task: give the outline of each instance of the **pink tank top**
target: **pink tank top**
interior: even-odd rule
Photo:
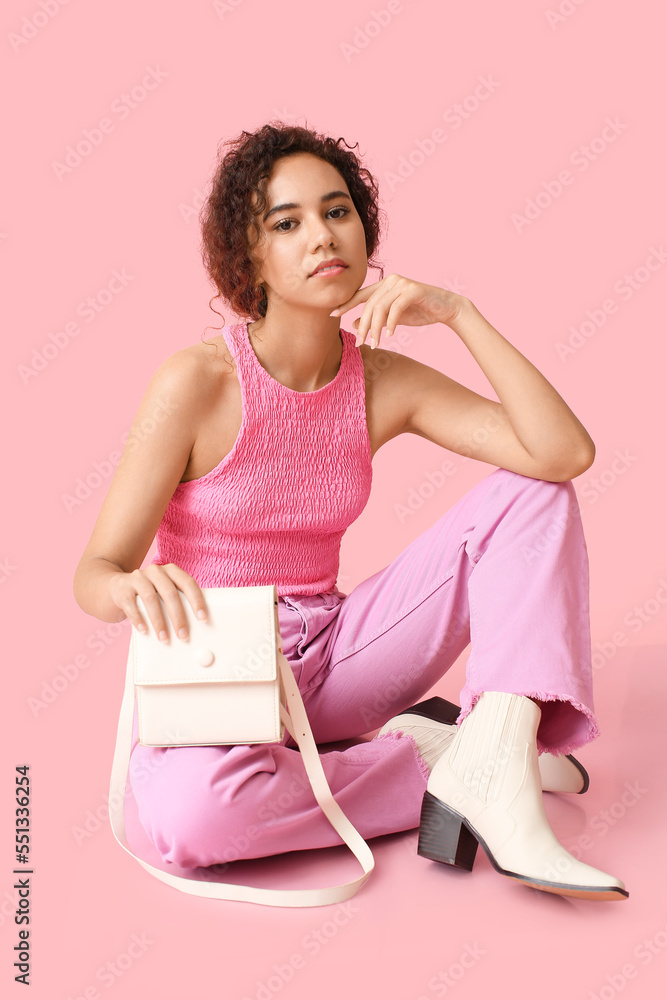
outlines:
[[[222,335],[236,362],[242,397],[242,424],[232,450],[205,476],[177,485],[156,534],[157,552],[150,562],[162,565],[171,561],[188,572],[201,587],[228,587],[276,584],[278,594],[312,595],[336,590],[341,540],[346,528],[362,513],[370,495],[372,478],[371,449],[367,427],[363,360],[351,332],[339,330],[343,346],[340,368],[331,382],[312,392],[298,392],[280,384],[262,367],[250,343],[246,322],[223,327]]]

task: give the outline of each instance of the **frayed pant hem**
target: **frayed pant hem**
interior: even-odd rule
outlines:
[[[546,743],[538,737],[536,741],[539,754],[547,752],[557,756],[569,754],[599,737],[600,733],[599,727],[594,714],[587,706],[573,698],[564,695],[535,691],[526,692],[508,692],[524,697],[546,702],[562,701],[569,704],[585,717],[587,725],[587,731],[579,736],[573,736]],[[460,726],[465,717],[469,714],[479,699],[483,691],[479,691],[462,698],[461,712],[456,725]]]
[[[372,740],[379,740],[394,739],[398,737],[404,740],[409,740],[414,752],[415,758],[418,764],[422,774],[427,782],[430,777],[430,769],[424,758],[420,754],[415,740],[413,736],[404,732],[403,730],[398,729],[385,733],[376,735]]]

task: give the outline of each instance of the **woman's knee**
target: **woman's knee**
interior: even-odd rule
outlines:
[[[492,475],[501,474],[498,478],[505,480],[503,491],[513,492],[518,495],[523,493],[533,497],[539,495],[540,502],[547,502],[550,507],[554,506],[568,512],[570,516],[576,516],[580,511],[580,507],[577,494],[572,479],[554,481],[530,477],[504,469],[499,469]]]

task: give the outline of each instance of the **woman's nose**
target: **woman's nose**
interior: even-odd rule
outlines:
[[[315,250],[320,246],[327,246],[336,241],[334,235],[332,228],[321,220],[319,220],[312,225],[312,227],[309,232],[309,241],[311,250]]]

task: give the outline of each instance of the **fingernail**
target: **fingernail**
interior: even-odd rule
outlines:
[[[201,620],[205,620],[207,619],[207,615],[205,610],[200,608],[197,612],[197,617]]]
[[[188,634],[186,628],[181,628],[178,633],[179,637],[180,638],[184,640],[187,639]]]
[[[158,637],[160,641],[167,641],[168,637],[168,633],[165,630],[161,630]]]
[[[339,314],[340,310],[339,309],[335,309],[328,315],[333,316],[335,316]]]
[[[145,625],[144,624],[141,624],[137,625],[137,628],[140,633],[146,633],[147,630]]]

